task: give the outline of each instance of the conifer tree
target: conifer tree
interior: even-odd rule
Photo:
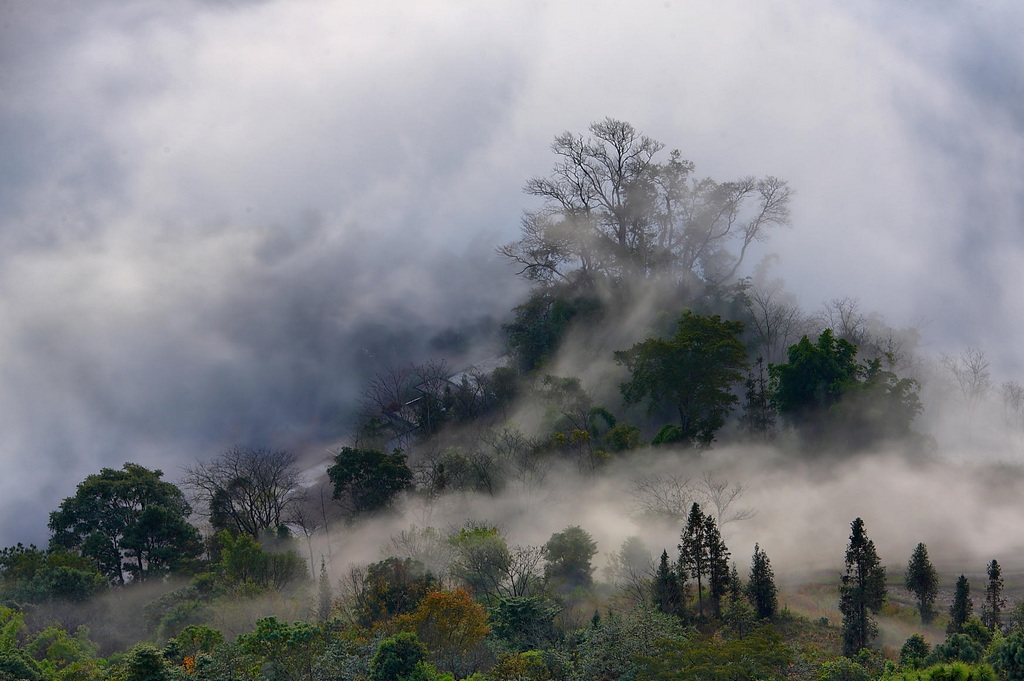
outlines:
[[[698,607],[699,616],[703,617],[703,578],[708,575],[709,563],[708,549],[705,533],[706,528],[705,517],[698,504],[694,502],[689,513],[686,526],[681,535],[681,542],[678,547],[679,551],[679,573],[682,580],[689,578],[695,579],[697,583]]]
[[[731,567],[729,575],[728,592],[729,598],[732,600],[737,600],[743,597],[745,592],[744,586],[741,581],[735,561],[733,561]]]
[[[317,614],[320,621],[328,621],[333,605],[333,596],[325,561],[322,556],[318,587],[317,604]]]
[[[840,589],[840,609],[843,615],[843,654],[850,657],[869,645],[877,633],[877,624],[870,615],[880,611],[886,595],[885,568],[881,565],[873,543],[866,535],[862,519],[858,517],[851,524],[851,537],[846,553],[846,573],[842,578]]]
[[[927,624],[931,622],[934,616],[934,605],[938,592],[938,578],[936,570],[929,558],[925,544],[919,543],[915,548],[910,559],[905,576],[905,587],[914,594],[917,599],[922,624]]]
[[[958,579],[955,589],[954,598],[950,610],[950,620],[946,631],[948,635],[958,633],[962,627],[970,618],[973,612],[973,603],[970,594],[970,587],[969,582],[965,575],[961,575]]]
[[[717,619],[721,619],[721,601],[728,591],[729,583],[729,563],[730,553],[722,538],[714,518],[710,515],[706,515],[704,520],[705,526],[705,540],[707,548],[708,562],[708,578],[709,592],[713,615]]]
[[[982,609],[982,620],[988,627],[994,631],[1001,625],[1001,612],[1006,606],[1006,600],[1001,596],[1004,584],[1001,574],[1001,567],[994,558],[987,567],[988,580],[985,593],[985,602]]]
[[[777,609],[777,590],[774,581],[774,574],[768,557],[765,551],[755,544],[755,551],[753,555],[747,591],[748,597],[754,607],[758,617],[762,619],[773,619]]]
[[[669,563],[667,551],[663,551],[652,586],[652,599],[654,607],[661,612],[681,617],[684,613],[684,592],[679,576],[674,568]]]

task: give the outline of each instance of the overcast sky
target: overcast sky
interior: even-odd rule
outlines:
[[[852,296],[896,326],[922,322],[925,348],[934,352],[983,347],[1002,377],[1023,378],[1024,118],[1024,8],[1015,2],[551,2],[81,2],[0,2],[0,515],[0,545],[46,539],[46,517],[86,474],[130,460],[161,468],[174,480],[184,465],[236,442],[266,445],[323,428],[356,391],[367,357],[425,347],[444,329],[472,323],[483,328],[514,303],[523,290],[493,255],[494,246],[517,235],[525,179],[548,172],[552,137],[608,116],[626,120],[695,162],[698,173],[723,180],[749,174],[781,176],[795,188],[792,226],[774,235],[767,250],[779,254],[773,270],[810,310],[832,297]]]

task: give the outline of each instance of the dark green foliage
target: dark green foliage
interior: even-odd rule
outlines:
[[[662,426],[651,441],[652,446],[670,445],[677,443],[683,442],[687,439],[684,430],[679,426],[672,424],[667,424]]]
[[[557,351],[562,341],[573,324],[586,321],[592,321],[599,317],[603,307],[599,299],[590,295],[575,294],[568,287],[550,287],[534,292],[526,302],[514,308],[514,320],[503,327],[507,334],[509,351],[520,371],[527,373],[544,366]]]
[[[500,597],[489,610],[489,621],[494,635],[508,643],[515,650],[522,651],[537,649],[551,644],[557,638],[554,620],[560,609],[558,605],[544,596]]]
[[[589,589],[592,585],[594,568],[590,562],[597,551],[597,545],[591,535],[578,526],[571,526],[561,532],[553,534],[543,548],[545,562],[544,573],[547,584],[556,594],[567,595],[578,589]]]
[[[1018,631],[1012,633],[997,644],[992,651],[989,661],[1001,678],[1007,681],[1024,681],[1024,632]]]
[[[146,642],[135,646],[129,650],[121,665],[121,678],[125,681],[168,681],[172,678],[170,669],[161,651]]]
[[[849,658],[862,649],[867,648],[877,634],[877,625],[871,615],[880,611],[886,595],[885,569],[881,564],[872,541],[866,535],[862,519],[858,517],[851,523],[851,534],[846,553],[846,573],[842,578],[840,589],[840,610],[843,615],[843,654]]]
[[[884,681],[997,681],[998,677],[992,668],[986,664],[970,664],[962,662],[936,664],[922,669],[902,669],[897,672],[883,676]]]
[[[747,595],[756,612],[757,617],[763,619],[774,619],[778,605],[777,598],[777,591],[774,579],[774,575],[768,555],[755,543],[755,551],[753,555],[747,589]]]
[[[769,367],[774,402],[781,414],[814,437],[832,437],[836,442],[864,446],[876,441],[909,435],[912,421],[921,411],[917,382],[912,379],[902,379],[882,367],[881,359],[875,358],[860,364],[856,361],[857,347],[845,339],[836,339],[830,329],[825,329],[814,344],[805,336],[788,350],[788,362]]]
[[[100,571],[111,581],[121,584],[185,568],[198,556],[202,548],[198,531],[186,521],[191,509],[179,487],[161,480],[162,472],[127,462],[121,470],[105,468],[98,474],[91,475],[78,485],[75,496],[64,499],[59,509],[50,514],[51,549],[73,550],[94,560]]]
[[[994,631],[988,628],[981,618],[975,615],[970,617],[960,628],[960,632],[966,635],[980,645],[983,649],[987,648],[993,639]]]
[[[817,681],[869,681],[872,677],[869,671],[861,664],[857,661],[845,657],[823,663],[818,671]]]
[[[20,544],[0,550],[0,597],[20,603],[42,603],[52,601],[84,602],[105,589],[108,584],[107,578],[97,570],[95,562],[90,558],[60,549],[43,551],[32,545],[27,547]]]
[[[413,678],[418,664],[427,660],[428,653],[426,648],[418,639],[414,633],[408,632],[403,632],[381,641],[371,661],[369,681],[403,681]]]
[[[703,617],[703,583],[706,576],[713,617],[721,618],[721,599],[729,590],[729,551],[723,541],[715,519],[710,515],[704,515],[698,504],[694,503],[687,518],[687,523],[681,534],[679,549],[678,571],[681,579],[692,578],[697,581],[698,601],[698,615]]]
[[[905,576],[905,586],[917,599],[919,612],[922,624],[929,624],[934,616],[934,606],[938,593],[938,575],[928,556],[927,549],[923,543],[919,543],[915,548],[909,561]]]
[[[721,601],[728,591],[730,574],[729,569],[729,559],[731,555],[722,538],[714,518],[709,515],[705,515],[705,539],[708,550],[708,588],[713,615],[717,619],[721,619]]]
[[[334,464],[326,471],[334,487],[333,498],[341,501],[352,515],[378,511],[389,507],[397,495],[413,487],[413,473],[406,463],[406,456],[397,449],[389,455],[379,450],[345,447],[334,458]]]
[[[966,623],[973,613],[973,602],[970,595],[970,587],[969,582],[965,575],[961,575],[958,579],[955,587],[954,598],[950,608],[950,620],[947,626],[947,634],[951,634],[959,632],[962,626]]]
[[[636,677],[640,681],[758,681],[770,679],[784,679],[786,672],[793,660],[793,653],[776,630],[769,626],[756,629],[745,637],[726,640],[695,634],[682,641],[662,641],[656,654],[642,657],[640,670]]]
[[[255,661],[261,672],[261,677],[269,679],[314,679],[314,671],[326,645],[323,629],[301,622],[283,622],[274,617],[268,617],[257,620],[254,631],[239,636],[236,641],[238,649],[251,660]]]
[[[945,663],[959,661],[969,663],[976,663],[982,661],[985,647],[965,633],[955,633],[947,637],[945,641],[934,648],[928,660],[928,664]]]
[[[676,334],[669,340],[650,338],[627,350],[615,352],[615,360],[629,369],[632,378],[619,387],[627,404],[634,404],[647,400],[649,415],[668,407],[677,413],[681,430],[680,439],[698,447],[709,447],[738,398],[732,393],[732,386],[743,379],[743,370],[747,367],[746,351],[739,338],[743,328],[742,322],[723,321],[719,316],[700,316],[686,310],[678,317]]]
[[[1001,567],[994,558],[987,566],[987,574],[988,580],[986,584],[985,599],[982,609],[982,620],[993,632],[1001,626],[1001,614],[1006,606],[1006,600],[1001,596],[1004,584],[1001,574]]]
[[[402,559],[390,557],[382,561],[368,566],[356,603],[358,620],[361,626],[367,627],[400,614],[412,612],[420,601],[431,591],[436,588],[436,581],[433,575],[425,569],[422,563],[410,558]]]
[[[591,680],[606,679],[635,679],[643,657],[657,655],[662,645],[672,642],[681,642],[687,639],[690,633],[678,618],[640,607],[625,613],[610,612],[601,618],[597,625],[586,627],[574,641],[570,641],[570,655],[563,669],[553,669],[553,677],[557,679]]]
[[[707,575],[710,567],[709,560],[705,517],[698,504],[694,503],[691,507],[686,526],[681,534],[681,540],[678,546],[679,552],[678,566],[681,579],[685,580],[689,578],[695,579],[697,583],[698,607],[698,613],[700,617],[704,617],[703,604],[703,580]]]
[[[235,536],[225,530],[216,536],[221,548],[221,556],[219,564],[220,578],[224,584],[230,587],[245,585],[261,590],[283,590],[292,584],[309,578],[305,560],[295,551],[283,546],[274,551],[269,551],[247,534]]]
[[[931,652],[931,647],[920,634],[915,634],[908,638],[900,650],[899,657],[899,663],[901,667],[913,669],[919,668],[924,665]]]
[[[674,566],[669,563],[667,551],[663,551],[652,585],[652,605],[659,611],[666,614],[682,617],[685,613],[685,597],[684,584],[685,580],[681,579]]]

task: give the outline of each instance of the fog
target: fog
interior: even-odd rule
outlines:
[[[1016,340],[1024,333],[1020,175],[1024,158],[1020,44],[1013,32],[1023,10],[1008,2],[985,6],[816,2],[759,7],[737,2],[645,3],[507,3],[487,6],[288,2],[156,3],[38,3],[16,0],[0,7],[0,352],[0,543],[46,542],[46,516],[88,473],[134,460],[178,480],[182,467],[236,443],[320,452],[348,434],[359,386],[380,365],[446,355],[465,364],[493,354],[499,326],[526,288],[492,250],[517,234],[525,179],[548,172],[552,137],[610,115],[627,121],[696,162],[699,173],[721,178],[774,173],[795,187],[793,220],[748,261],[775,253],[773,272],[809,311],[835,296],[853,296],[896,326],[919,324],[927,354],[984,348],[1000,381],[1024,372]],[[740,469],[758,516],[735,527],[736,549],[760,540],[772,556],[801,550],[800,530],[842,548],[851,518],[862,514],[882,554],[906,552],[933,530],[913,524],[937,475],[971,499],[970,513],[947,519],[972,550],[998,549],[998,516],[973,476],[893,462],[885,479],[907,499],[905,535],[887,537],[880,503],[865,509],[858,485],[886,456],[838,469],[807,493],[801,473]],[[576,518],[607,547],[636,530],[626,508],[601,504],[588,502],[514,528],[524,542],[539,542]],[[955,467],[1002,456],[977,424],[967,436],[936,411],[924,417]],[[783,523],[782,499],[799,518]]]

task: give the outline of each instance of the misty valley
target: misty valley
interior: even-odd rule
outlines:
[[[334,679],[398,680],[787,679],[825,680],[1024,679],[1023,512],[1024,386],[996,378],[982,348],[930,356],[925,329],[892,325],[848,296],[805,311],[772,271],[772,261],[747,262],[758,246],[788,224],[797,197],[786,181],[772,176],[716,180],[699,175],[693,163],[621,120],[608,118],[554,138],[551,173],[528,180],[520,238],[494,248],[530,288],[511,310],[491,310],[489,322],[459,323],[408,355],[377,345],[364,347],[368,369],[343,436],[239,443],[171,472],[131,462],[87,475],[49,515],[46,545],[15,543],[0,551],[0,679]]]

